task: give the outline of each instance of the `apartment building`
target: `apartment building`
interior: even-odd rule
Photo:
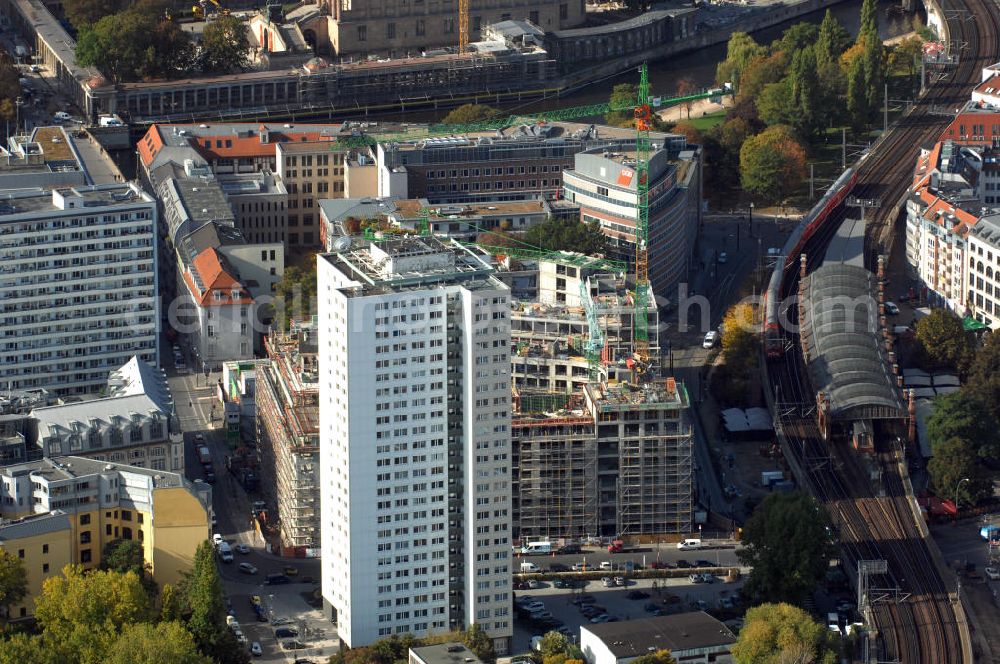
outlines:
[[[419,636],[479,624],[493,640],[498,654],[509,652],[512,633],[510,552],[510,357],[509,292],[488,263],[458,243],[431,237],[405,237],[344,246],[318,258],[320,402],[327,406],[320,409],[322,591],[325,603],[336,615],[339,635],[348,646],[366,645],[387,635],[409,633]]]
[[[188,342],[202,362],[210,366],[217,366],[226,360],[252,359],[257,329],[257,313],[256,304],[248,289],[240,280],[239,274],[221,252],[211,247],[197,254],[180,275],[186,288],[184,308],[187,319],[177,322],[182,332],[188,335]]]
[[[134,356],[129,362],[110,373],[104,397],[35,408],[30,413],[34,426],[32,442],[36,444],[44,457],[56,457],[69,454],[96,460],[184,473],[184,452],[183,437],[166,377],[160,369]]]
[[[233,210],[235,226],[240,229],[247,242],[251,244],[277,243],[283,245],[287,230],[287,218],[288,192],[284,183],[267,170],[256,173],[233,174],[218,177],[218,184]]]
[[[1000,328],[1000,210],[995,209],[989,214],[982,217],[970,230],[967,236],[967,247],[965,261],[967,268],[965,302],[969,313],[977,320],[989,326],[994,330]]]
[[[57,399],[45,389],[39,389],[20,392],[10,392],[0,395],[0,466],[26,461],[39,455],[38,447],[28,442],[33,440],[35,426],[30,414],[33,409],[54,403]]]
[[[984,184],[982,151],[950,141],[938,142],[933,149],[921,153],[915,169],[913,191],[906,201],[906,256],[910,272],[927,287],[929,296],[935,303],[949,308],[959,315],[965,315],[968,306],[969,274],[967,260],[969,231],[977,225],[984,210]]]
[[[635,135],[633,130],[613,127],[570,123],[549,123],[511,127],[501,130],[407,141],[404,133],[399,140],[381,142],[376,148],[376,161],[378,165],[378,195],[384,197],[426,199],[433,204],[462,203],[477,201],[504,201],[536,198],[557,199],[563,187],[562,172],[575,166],[574,154],[588,149],[602,147],[611,150],[634,149]],[[655,140],[666,140],[667,134],[655,134]]]
[[[320,392],[318,362],[318,326],[316,320],[300,321],[292,320],[289,332],[275,330],[263,341],[269,362],[259,369],[257,384],[257,436],[264,469],[273,469],[273,477],[263,485],[269,504],[276,505],[280,526],[281,554],[312,557],[318,555],[321,546],[320,424]]]
[[[701,156],[700,148],[687,145],[683,137],[673,136],[654,142],[655,149],[649,158],[649,209],[648,232],[649,278],[655,293],[673,299],[677,285],[687,276],[701,219],[702,199]],[[633,145],[631,150],[613,151],[598,147],[576,154],[574,166],[563,173],[564,196],[581,207],[581,221],[599,223],[608,240],[610,257],[634,264],[638,210],[638,200],[636,170],[637,156]]]
[[[109,543],[117,539],[136,540],[142,543],[144,558],[158,584],[177,584],[192,566],[197,545],[209,538],[209,511],[211,503],[211,487],[203,482],[191,483],[180,473],[142,468],[73,456],[60,456],[0,467],[0,546],[22,559],[28,574],[28,597],[10,609],[13,617],[27,617],[45,578],[59,574],[64,564],[73,563],[92,570],[99,566],[103,549]]]
[[[688,396],[683,384],[671,379],[635,384],[588,383],[561,411],[530,412],[518,401],[512,422],[513,538],[523,540],[579,539],[592,536],[613,537],[637,537],[691,532],[693,501],[693,445]]]
[[[328,25],[329,39],[334,53],[341,57],[364,58],[371,55],[387,56],[391,58],[416,57],[429,49],[457,46],[459,41],[458,7],[457,3],[394,0],[378,5],[336,2],[328,2],[330,20]],[[515,19],[525,19],[546,31],[577,27],[586,19],[583,0],[544,0],[534,3],[523,0],[507,0],[497,3],[473,0],[469,4],[469,42],[480,40],[482,29],[488,24]]]
[[[147,362],[156,362],[159,318],[157,254],[157,210],[154,200],[133,184],[62,187],[47,192],[36,188],[8,192],[0,211],[0,322],[3,333],[0,351],[0,390],[52,389],[63,395],[101,390],[109,371],[126,363],[134,355]]]
[[[628,362],[633,354],[635,308],[634,284],[627,282],[624,272],[611,272],[599,259],[563,251],[536,262],[537,292],[530,298],[520,297],[513,301],[511,310],[512,380],[524,401],[530,400],[534,394],[549,395],[556,393],[567,397],[578,392],[591,380],[588,350],[593,338],[598,344],[599,370],[604,377],[620,380],[629,379],[632,369]],[[660,351],[657,307],[650,296],[647,301],[648,335],[651,357],[658,357]]]

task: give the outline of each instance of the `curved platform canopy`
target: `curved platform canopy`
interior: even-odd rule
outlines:
[[[856,220],[847,220],[831,243],[823,264],[806,278],[802,305],[805,315],[800,337],[808,356],[807,368],[813,387],[829,396],[831,417],[836,420],[889,419],[906,417],[907,409],[890,368],[879,323],[876,278],[863,265],[864,225]]]

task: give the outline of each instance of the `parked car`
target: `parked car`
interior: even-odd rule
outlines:
[[[260,642],[254,641],[250,647],[250,651],[251,655],[257,657],[262,656],[263,652]]]
[[[610,570],[614,569],[614,564],[610,561],[602,561],[599,565],[599,569],[604,570]]]
[[[580,604],[592,604],[596,602],[596,598],[592,595],[588,594],[582,594],[574,600],[575,603]]]
[[[719,607],[722,609],[731,609],[735,608],[735,602],[729,597],[723,597],[719,599]]]
[[[213,536],[213,544],[217,547],[220,543],[224,541],[224,539],[222,535],[218,533],[214,533]]]
[[[707,332],[703,340],[703,348],[708,349],[713,349],[718,342],[718,332],[714,330]]]
[[[637,600],[646,599],[650,597],[649,593],[645,591],[636,589],[630,591],[626,594],[626,598],[633,600]]]
[[[237,552],[245,555],[250,553],[250,548],[245,544],[236,544],[235,549]]]
[[[720,252],[718,255],[718,263],[723,264],[727,263],[728,259],[728,255],[727,252]]]
[[[587,571],[588,565],[584,563],[576,563],[572,565],[572,571]],[[592,569],[592,566],[588,567]]]
[[[696,567],[708,568],[712,568],[717,567],[716,563],[706,560],[702,559],[695,562]]]
[[[265,585],[278,585],[290,583],[290,579],[286,575],[282,574],[271,574],[266,577],[265,581]]]
[[[533,601],[529,603],[521,606],[521,608],[530,613],[540,612],[544,610],[545,606],[542,602],[538,601]]]
[[[526,582],[529,589],[538,589],[542,587],[542,583],[537,580],[533,579]]]
[[[257,573],[258,569],[253,565],[249,563],[245,562],[241,562],[238,566],[239,571],[243,573],[252,575]]]
[[[691,568],[692,567],[691,563],[684,559],[679,559],[676,564],[676,568],[681,569]]]
[[[899,310],[898,306],[894,303],[890,301],[886,301],[884,305],[885,307],[885,312],[889,315],[899,315]]]
[[[599,624],[608,622],[610,617],[606,614],[601,614],[590,619],[590,623],[595,624]]]
[[[608,577],[603,577],[601,580],[602,585],[605,587],[614,587],[614,582],[612,578]]]
[[[283,627],[275,630],[275,638],[281,639],[282,638],[293,638],[298,636],[298,632],[295,628]]]
[[[284,574],[288,576],[296,576],[299,574],[299,570],[295,567],[289,566],[285,566],[283,569]]]
[[[562,555],[577,554],[581,552],[582,550],[581,546],[577,544],[567,544],[557,549],[557,554]]]
[[[675,564],[667,561],[654,561],[648,564],[650,569],[673,569],[677,567]]]
[[[566,572],[570,571],[570,567],[564,564],[559,563],[555,563],[549,566],[550,572]]]
[[[613,580],[615,587],[626,587],[627,583],[625,578],[620,576],[616,576]]]
[[[996,580],[1000,579],[1000,570],[994,567],[986,567],[984,571],[990,580]]]
[[[692,574],[688,576],[691,583],[698,584],[703,582],[702,574]]]
[[[294,650],[301,649],[305,647],[301,642],[295,640],[291,640],[282,642],[282,648],[285,650]]]
[[[714,575],[710,573],[703,573],[699,576],[701,576],[702,582],[709,584],[715,583],[716,579]]]

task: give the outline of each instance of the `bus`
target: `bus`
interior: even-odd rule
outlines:
[[[523,555],[533,555],[550,554],[553,550],[551,542],[545,541],[541,542],[537,542],[527,543],[521,546],[520,553]]]

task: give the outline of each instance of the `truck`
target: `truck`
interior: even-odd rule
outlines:
[[[614,554],[617,553],[625,553],[635,551],[636,547],[632,545],[627,545],[623,540],[617,539],[611,542],[608,546],[608,553]]]
[[[760,483],[762,488],[770,488],[773,484],[785,480],[785,473],[782,471],[763,471],[761,474],[761,479]]]
[[[254,454],[242,453],[238,451],[236,454],[226,457],[226,466],[230,473],[234,475],[244,488],[248,492],[254,491],[258,485],[259,477],[258,469],[259,465]]]
[[[197,452],[200,462],[203,466],[208,467],[212,465],[212,460],[210,452],[208,446],[202,445],[197,448]]]

